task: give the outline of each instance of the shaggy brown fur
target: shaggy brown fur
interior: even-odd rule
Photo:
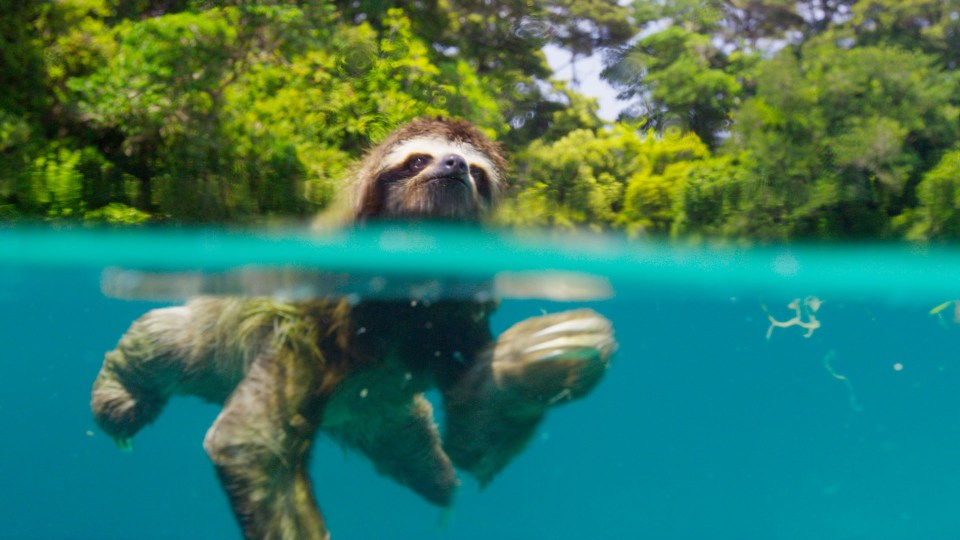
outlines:
[[[388,475],[437,505],[449,506],[458,483],[453,466],[465,469],[485,484],[523,448],[549,407],[587,394],[600,379],[615,348],[610,322],[590,310],[578,310],[524,320],[494,340],[487,325],[495,302],[449,300],[434,302],[367,300],[319,300],[291,303],[269,298],[197,298],[184,306],[153,310],[135,322],[106,359],[93,388],[92,406],[97,423],[123,446],[144,426],[154,421],[171,395],[195,395],[224,406],[204,442],[247,539],[323,539],[329,537],[307,474],[307,459],[317,431],[367,455],[380,473]],[[354,219],[453,217],[464,220],[484,215],[502,191],[505,163],[498,149],[469,123],[422,119],[403,128],[371,151],[359,170],[353,198]],[[447,423],[442,440],[423,392],[436,385],[443,394]],[[443,155],[420,154],[420,139],[428,150],[442,149]],[[416,159],[394,152],[410,146]],[[441,197],[422,188],[441,190]],[[466,166],[452,155],[465,157]]]

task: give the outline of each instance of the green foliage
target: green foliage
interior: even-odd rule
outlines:
[[[622,228],[633,234],[670,232],[685,185],[686,174],[691,165],[709,156],[709,149],[693,134],[670,129],[661,137],[651,131],[642,136],[634,129],[624,124],[617,124],[610,130],[579,129],[550,144],[535,142],[520,161],[520,174],[525,180],[515,190],[516,194],[500,215],[505,223],[517,225],[555,226],[566,228],[586,226],[596,230]]]
[[[17,213],[48,219],[87,219],[91,214],[90,209],[95,208],[112,200],[129,201],[127,179],[95,149],[90,147],[78,148],[72,141],[63,140],[36,147],[26,156],[27,161],[16,170],[9,170],[11,190],[4,195],[13,195],[19,209]]]
[[[381,20],[382,34],[365,24],[354,26],[338,24],[334,13],[322,6],[239,6],[173,13],[147,19],[119,19],[102,2],[66,3],[44,24],[65,29],[53,42],[47,77],[74,114],[67,120],[94,140],[108,159],[138,183],[136,199],[97,201],[130,205],[155,216],[186,221],[224,221],[267,215],[305,215],[327,204],[336,190],[335,183],[355,156],[398,124],[423,114],[464,116],[494,131],[504,128],[496,92],[463,60],[434,63],[427,45],[412,34],[410,21],[400,10],[387,10]],[[4,122],[0,133],[16,132],[14,122]],[[93,34],[87,42],[75,36]],[[67,66],[62,58],[78,59]]]
[[[80,220],[128,225],[149,221],[228,222],[305,217],[328,205],[353,160],[399,124],[421,115],[453,115],[474,121],[513,153],[512,194],[500,217],[507,224],[625,230],[630,234],[777,239],[866,237],[955,238],[960,234],[960,157],[960,0],[636,0],[628,7],[612,0],[419,1],[273,0],[260,2],[189,0],[59,0],[55,2],[5,2],[0,29],[0,219]],[[546,45],[564,48],[572,59],[605,51],[605,76],[630,104],[619,121],[609,126],[597,117],[597,103],[550,77],[543,50]]]
[[[516,187],[516,195],[502,212],[502,219],[507,223],[520,225],[557,226],[565,228],[588,226],[597,230],[612,226],[622,205],[626,179],[639,165],[638,149],[642,142],[634,131],[618,126],[614,131],[578,129],[550,144],[535,141],[519,161],[518,172],[524,181]]]
[[[844,48],[829,39],[811,41],[798,60],[795,50],[786,49],[758,69],[756,96],[746,101],[737,114],[731,146],[748,154],[751,201],[747,213],[768,216],[771,224],[762,231],[742,231],[777,238],[801,236],[834,237],[890,234],[889,219],[905,210],[915,199],[915,187],[937,151],[958,138],[957,78],[939,76],[931,58],[921,53],[883,46]]]
[[[0,49],[0,86],[3,90],[0,94],[0,109],[18,115],[31,113],[36,114],[48,107],[49,103],[42,79],[44,53],[42,41],[31,31],[34,21],[41,16],[43,5],[39,2],[5,1],[1,6],[3,15],[0,19],[0,41],[3,45]]]
[[[719,156],[704,159],[690,164],[686,172],[682,189],[675,203],[676,214],[670,230],[673,236],[696,237],[708,237],[743,236],[742,231],[748,231],[755,226],[757,217],[762,220],[764,216],[753,216],[743,210],[748,208],[745,196],[745,187],[748,183],[746,169],[732,156]]]
[[[598,48],[615,46],[625,43],[636,32],[630,22],[628,9],[616,1],[606,0],[554,0],[545,3],[546,18],[552,26],[553,32],[552,41],[575,55],[590,55]]]
[[[918,187],[919,206],[916,212],[916,222],[908,234],[911,239],[935,238],[942,239],[955,239],[960,237],[960,148],[944,155],[940,163],[926,174]]]
[[[861,44],[882,44],[893,45],[904,48],[914,48],[935,56],[941,65],[955,70],[960,59],[960,0],[862,0],[853,6],[852,30]]]
[[[111,31],[117,42],[115,53],[98,69],[88,76],[71,78],[66,84],[75,93],[79,110],[86,120],[98,127],[121,129],[127,137],[127,153],[136,150],[135,145],[157,144],[161,139],[183,136],[210,118],[216,111],[218,97],[215,90],[224,80],[233,64],[241,60],[230,55],[238,46],[236,27],[241,17],[233,10],[212,10],[202,14],[177,14],[135,22],[124,22]]]
[[[596,50],[619,46],[627,42],[636,32],[630,20],[628,8],[613,0],[550,0],[545,3],[545,18],[550,27],[549,40],[571,54],[572,82],[574,86],[579,86],[579,79],[576,68],[577,57],[592,55]]]
[[[31,126],[24,117],[16,115],[8,111],[0,109],[0,154],[29,142],[32,132]]]
[[[665,29],[640,39],[635,45],[619,53],[611,65],[604,73],[604,77],[622,91],[620,96],[639,100],[626,116],[645,119],[645,125],[659,129],[674,127],[692,131],[712,146],[716,146],[718,133],[728,127],[731,114],[742,93],[742,84],[730,68],[735,60],[714,47],[709,36],[687,30],[678,26],[670,26]]]
[[[137,209],[121,203],[112,202],[95,210],[86,212],[83,218],[88,222],[112,224],[117,225],[139,225],[147,222],[151,219],[150,215]]]
[[[630,234],[649,233],[669,233],[674,224],[686,187],[686,176],[692,165],[709,156],[709,151],[696,135],[689,133],[685,134],[679,129],[666,130],[662,137],[656,137],[652,131],[648,132],[639,149],[639,166],[628,179],[623,208],[617,220]]]
[[[116,52],[90,75],[70,78],[67,85],[86,124],[102,133],[121,133],[119,147],[110,151],[137,159],[126,167],[129,172],[143,181],[147,208],[159,214],[195,220],[223,220],[248,210],[237,202],[249,200],[243,180],[229,176],[233,145],[222,129],[223,90],[246,59],[244,41],[237,31],[249,14],[228,8],[211,10],[200,14],[182,13],[138,21],[125,21],[110,30],[116,42]]]
[[[35,158],[30,168],[30,172],[22,177],[18,192],[27,195],[21,203],[28,208],[42,211],[51,217],[69,217],[83,212],[82,192],[83,188],[83,177],[79,169],[83,153],[53,144],[47,151]]]

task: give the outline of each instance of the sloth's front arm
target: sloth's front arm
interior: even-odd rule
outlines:
[[[585,396],[601,379],[617,346],[613,334],[612,324],[605,318],[590,309],[579,309],[527,319],[516,324],[499,336],[493,346],[481,352],[462,377],[443,389],[447,422],[443,448],[456,466],[471,473],[483,484],[487,483],[525,447],[536,427],[551,407]]]
[[[322,430],[336,440],[367,455],[382,474],[389,475],[439,506],[449,506],[458,483],[450,462],[486,484],[524,448],[542,419],[551,407],[585,396],[601,380],[616,347],[610,322],[591,310],[581,309],[527,319],[514,325],[495,340],[473,350],[433,365],[435,378],[443,392],[446,422],[442,443],[435,427],[429,403],[423,396],[420,377],[403,377],[404,365],[417,364],[423,351],[406,351],[413,355],[400,365],[387,361],[375,369],[355,373],[342,382],[326,405]],[[447,335],[486,335],[486,317],[471,324],[461,321],[444,330]],[[422,342],[426,336],[422,334],[410,342]]]

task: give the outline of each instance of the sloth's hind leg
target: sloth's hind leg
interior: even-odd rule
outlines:
[[[601,379],[616,348],[612,326],[608,320],[591,310],[581,309],[527,319],[516,324],[501,335],[491,349],[481,353],[472,366],[454,386],[444,389],[447,420],[444,448],[455,464],[473,474],[483,484],[487,483],[527,444],[536,426],[551,407],[586,395]]]

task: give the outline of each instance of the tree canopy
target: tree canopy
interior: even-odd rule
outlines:
[[[856,238],[955,239],[960,233],[960,0],[636,0],[628,6],[612,0],[417,1],[321,0],[239,2],[198,0],[56,0],[48,2],[0,1],[4,14],[0,27],[0,219],[77,220],[98,223],[256,223],[265,220],[306,218],[329,204],[352,161],[402,122],[424,114],[465,117],[499,140],[512,155],[511,194],[498,219],[505,224],[590,228],[646,235],[784,240],[803,238]],[[564,49],[574,63],[597,53],[604,58],[603,77],[620,92],[624,110],[615,122],[599,119],[597,102],[554,78],[543,51],[547,45]]]

